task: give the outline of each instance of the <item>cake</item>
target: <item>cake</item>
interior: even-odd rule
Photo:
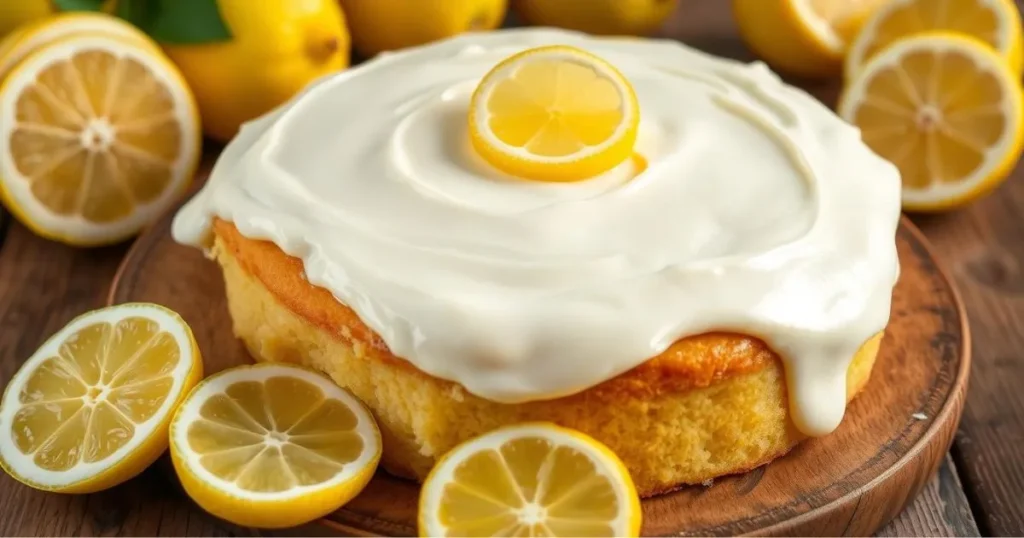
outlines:
[[[256,360],[299,363],[320,370],[361,399],[375,413],[384,437],[383,467],[396,475],[421,480],[444,453],[459,443],[498,427],[526,421],[548,421],[583,431],[606,444],[623,460],[643,497],[754,468],[781,456],[805,438],[827,435],[841,423],[847,404],[867,384],[889,316],[892,291],[899,269],[894,238],[901,206],[898,170],[862,144],[859,133],[807,94],[784,83],[764,66],[715,58],[670,41],[596,38],[551,29],[519,29],[464,36],[382,57],[316,83],[280,109],[245,126],[220,157],[207,184],[175,217],[173,233],[177,241],[205,249],[222,269],[234,332]],[[630,161],[596,177],[567,185],[520,180],[494,170],[473,153],[466,136],[466,107],[478,80],[502,59],[526,48],[565,44],[595,53],[618,67],[634,86],[642,115],[635,149],[647,164]]]

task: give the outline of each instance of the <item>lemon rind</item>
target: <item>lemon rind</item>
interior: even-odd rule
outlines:
[[[1001,56],[1019,76],[1021,69],[1022,54],[1021,15],[1011,0],[976,0],[981,5],[990,5],[1004,16],[997,18],[1000,24],[997,40],[998,44],[996,49]],[[864,58],[866,47],[876,38],[878,25],[895,10],[920,0],[891,0],[882,4],[866,22],[857,35],[850,43],[843,64],[843,75],[846,80],[851,80],[862,71],[873,58]],[[932,30],[919,33],[924,34],[942,33],[949,35],[957,35],[953,32],[940,30]],[[975,39],[991,48],[991,46],[976,37]],[[882,53],[884,49],[877,52],[876,56]]]

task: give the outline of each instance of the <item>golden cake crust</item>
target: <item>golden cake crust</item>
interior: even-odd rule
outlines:
[[[663,352],[629,371],[592,388],[591,392],[614,398],[617,393],[646,397],[668,390],[677,392],[707,386],[729,377],[759,370],[772,363],[779,363],[779,357],[761,340],[735,333],[713,332],[680,339]],[[283,304],[300,316],[319,327],[349,341],[359,341],[372,348],[374,358],[402,365],[426,376],[407,361],[392,354],[381,338],[362,322],[354,311],[338,301],[327,290],[309,284],[304,278],[301,260],[287,255],[271,242],[254,240],[242,236],[232,223],[217,219],[214,225],[215,232],[228,251],[248,273],[254,276]]]
[[[441,456],[459,443],[496,428],[525,421],[548,421],[583,431],[608,445],[626,464],[641,495],[646,497],[724,475],[747,471],[783,455],[804,438],[790,420],[781,359],[758,339],[731,333],[712,333],[684,338],[659,355],[614,378],[567,397],[519,404],[502,404],[473,395],[458,384],[431,376],[391,353],[381,339],[327,291],[305,282],[301,261],[288,256],[272,243],[244,238],[230,222],[216,220],[214,254],[224,273],[227,298],[235,333],[257,360],[300,363],[322,371],[362,400],[376,415],[384,439],[382,465],[393,474],[422,480]],[[847,401],[861,390],[869,378],[882,335],[869,339],[854,356],[847,375]]]

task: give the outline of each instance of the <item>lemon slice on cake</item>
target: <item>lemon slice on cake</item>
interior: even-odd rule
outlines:
[[[887,0],[733,0],[733,13],[741,36],[750,48],[773,67],[794,74],[807,77],[829,76],[841,70],[843,57],[850,42],[870,15]]]
[[[568,46],[546,46],[527,50],[502,61],[482,79],[472,97],[469,113],[469,132],[473,147],[490,164],[505,172],[522,178],[546,181],[577,181],[601,174],[621,164],[632,155],[639,121],[639,106],[631,85],[615,67],[590,53]]]
[[[88,313],[70,322],[27,360],[9,382],[0,405],[0,467],[21,482],[38,489],[68,493],[89,493],[112,487],[138,474],[159,457],[168,445],[168,427],[173,410],[202,376],[202,362],[190,329],[176,313],[153,304],[124,304]]]
[[[323,376],[301,367],[278,364],[262,364],[226,370],[203,381],[187,398],[176,413],[171,426],[171,459],[188,495],[210,513],[239,525],[268,528],[292,527],[315,519],[338,509],[362,490],[374,473],[381,454],[381,436],[371,414],[356,398]]]
[[[94,34],[69,36],[34,51],[14,68],[0,87],[0,193],[6,206],[26,225],[41,236],[77,245],[96,245],[116,242],[133,235],[171,206],[184,191],[193,176],[200,154],[200,125],[192,95],[176,68],[156,50],[118,37]]]
[[[897,166],[901,171],[903,208],[914,211],[938,211],[960,206],[989,192],[1005,179],[1019,158],[1024,142],[1024,99],[1018,78],[1006,65],[1002,58],[983,42],[957,34],[929,33],[902,39],[875,55],[847,86],[841,98],[838,111],[843,118],[859,127],[867,145]]]
[[[1004,59],[1011,70],[1019,77],[1024,61],[1024,40],[1022,36],[1020,12],[1012,0],[890,0],[868,20],[863,29],[851,44],[845,63],[846,78],[851,78],[873,57],[893,42],[914,34],[937,31],[957,33],[976,38],[990,46]]]
[[[640,501],[628,472],[617,456],[601,443],[579,432],[545,423],[533,423],[499,429],[464,443],[445,455],[429,475],[421,490],[419,524],[420,536],[637,536],[641,525]]]

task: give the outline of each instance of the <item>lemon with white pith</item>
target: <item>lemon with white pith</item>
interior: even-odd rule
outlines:
[[[887,0],[733,0],[733,12],[741,37],[756,54],[774,68],[789,73],[806,77],[828,77],[841,72],[844,56],[849,44],[871,14]]]
[[[134,235],[173,205],[190,183],[199,160],[201,141],[199,120],[191,92],[175,67],[158,51],[135,40],[100,34],[75,34],[36,49],[13,69],[0,87],[0,195],[8,209],[27,226],[41,236],[80,246],[115,243]]]
[[[487,162],[506,173],[523,178],[546,181],[577,181],[598,175],[619,165],[631,156],[637,135],[640,112],[636,96],[628,80],[612,65],[588,52],[570,46],[548,46],[531,49],[512,56],[497,65],[482,79],[472,97],[469,112],[469,129],[472,145]]]
[[[280,364],[263,364],[226,370],[203,381],[187,398],[173,418],[170,434],[172,462],[188,495],[210,513],[240,525],[268,528],[290,527],[311,521],[339,508],[362,490],[374,473],[382,451],[380,433],[369,411],[354,397],[322,375],[300,367]]]
[[[929,32],[943,32],[960,34],[977,39],[989,46],[1002,57],[1010,69],[1019,77],[1024,67],[1024,34],[1021,27],[1021,17],[1019,9],[1012,0],[891,0],[884,5],[866,22],[863,29],[852,43],[845,61],[845,73],[847,78],[851,78],[874,56],[896,41],[917,34]]]
[[[78,12],[64,13],[28,24],[16,30],[0,46],[0,82],[4,79],[15,66],[34,52],[55,41],[76,35],[103,35],[121,38],[134,44],[152,49],[155,53],[159,54],[159,46],[140,30],[116,17],[100,13]]]
[[[421,536],[638,536],[641,524],[640,501],[630,476],[622,462],[604,445],[580,432],[545,423],[531,423],[499,429],[466,442],[445,455],[429,475],[422,488],[420,501],[419,530]]]
[[[180,401],[202,376],[202,361],[190,328],[178,315],[165,308],[150,304],[125,304],[94,311],[75,319],[50,339],[23,364],[7,386],[0,407],[0,467],[16,479],[38,489],[68,493],[88,493],[110,488],[138,474],[159,457],[168,446],[167,433],[171,416]]]
[[[1020,158],[1024,140],[1024,99],[1018,77],[992,48],[982,41],[952,33],[926,33],[899,40],[873,56],[848,84],[840,100],[839,112],[842,117],[860,128],[865,144],[901,169],[903,208],[914,211],[938,211],[960,206],[990,192],[1004,180]]]

